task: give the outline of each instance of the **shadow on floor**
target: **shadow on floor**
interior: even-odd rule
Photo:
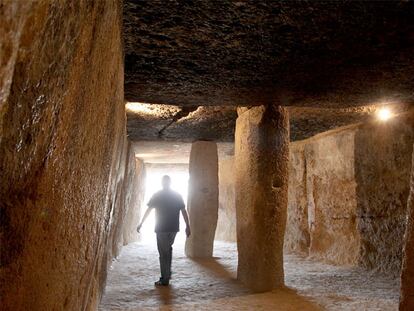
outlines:
[[[216,260],[221,258],[216,258],[212,257],[214,258],[189,258],[192,262],[200,266],[204,269],[208,270],[216,277],[224,278],[229,279],[236,281],[236,275],[229,270],[219,262]]]
[[[159,270],[158,253],[154,245],[144,245],[136,243],[124,247],[119,260],[114,263],[109,275],[105,294],[99,307],[99,311],[127,310],[131,311],[156,310],[210,311],[219,310],[226,311],[259,310],[308,311],[320,310],[322,309],[295,291],[288,288],[277,289],[271,292],[256,294],[243,287],[236,279],[237,257],[234,245],[218,243],[217,252],[220,258],[202,259],[190,259],[185,256],[181,245],[177,245],[172,267],[173,273],[169,287],[154,287],[154,281],[158,280]]]

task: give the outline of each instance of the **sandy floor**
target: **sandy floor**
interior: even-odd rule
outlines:
[[[398,281],[371,274],[362,270],[332,266],[290,255],[285,258],[286,288],[263,294],[252,294],[237,283],[235,277],[237,262],[236,246],[232,243],[215,242],[215,258],[208,260],[190,260],[184,256],[182,241],[177,241],[174,249],[173,276],[170,287],[156,288],[153,284],[159,277],[158,255],[155,245],[144,243],[135,243],[124,247],[120,256],[114,262],[108,275],[106,291],[101,303],[99,310],[226,310],[382,310],[398,310]]]

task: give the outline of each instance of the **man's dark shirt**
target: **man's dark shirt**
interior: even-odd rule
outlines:
[[[171,190],[164,190],[166,189],[156,192],[147,204],[150,208],[154,208],[156,213],[156,221],[155,232],[179,232],[179,214],[180,210],[185,208],[185,205],[181,196],[181,195]]]

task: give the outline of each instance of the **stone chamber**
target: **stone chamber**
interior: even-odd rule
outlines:
[[[34,1],[0,0],[0,305],[2,310],[397,310],[414,311],[414,1],[196,1],[126,0]],[[181,231],[174,246],[173,273],[170,287],[159,288],[152,285],[159,275],[158,258],[153,232],[149,240],[136,232],[155,175],[181,176],[193,233],[187,241]]]

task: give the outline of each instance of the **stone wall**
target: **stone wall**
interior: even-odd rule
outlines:
[[[299,253],[304,255],[308,255],[310,242],[308,218],[308,211],[306,181],[306,175],[304,146],[299,144],[290,144],[289,176],[288,197],[287,225],[285,234],[284,251],[289,252]]]
[[[414,153],[413,151],[412,161],[411,176],[410,187],[410,191],[407,208],[407,223],[404,242],[405,242],[404,248],[402,269],[401,278],[401,292],[399,310],[402,311],[409,311],[414,309]]]
[[[121,250],[122,246],[135,241],[138,241],[138,234],[136,229],[140,220],[141,212],[141,207],[145,192],[145,168],[143,162],[135,157],[135,150],[131,142],[128,141],[125,149],[126,155],[121,159],[125,159],[125,163],[118,169],[120,170],[124,169],[124,173],[120,172],[117,177],[121,178],[121,182],[117,184],[117,188],[115,200],[115,204],[118,208],[114,210],[112,217],[117,221],[111,228],[112,229],[110,239],[111,245],[107,246],[112,249],[112,256],[107,257],[111,259],[118,256]]]
[[[291,144],[290,162],[288,223],[285,238],[285,251],[308,255],[316,259],[322,260],[337,264],[354,265],[358,263],[359,245],[359,234],[357,230],[356,216],[357,212],[356,187],[354,176],[354,138],[357,127],[325,133],[304,141]]]
[[[357,190],[358,230],[361,235],[361,246],[359,260],[361,265],[369,269],[374,268],[384,271],[394,271],[399,272],[401,264],[403,240],[405,230],[407,202],[409,191],[409,185],[411,169],[411,161],[414,137],[414,112],[382,124],[369,124],[361,130],[356,132],[355,139],[355,178],[357,185]]]
[[[310,139],[292,144],[291,155],[288,223],[285,241],[285,252],[307,253],[305,237],[310,236],[309,255],[316,258],[337,264],[359,265],[369,269],[373,269],[392,274],[399,274],[402,254],[402,240],[405,224],[406,206],[409,188],[409,180],[411,165],[412,142],[414,138],[413,113],[409,113],[390,120],[386,123],[373,122],[329,132],[314,137]],[[309,229],[305,226],[307,218]]]
[[[235,193],[234,184],[234,157],[232,156],[219,160],[219,201],[218,220],[215,239],[230,242],[236,242],[237,238],[236,227]]]
[[[356,225],[356,207],[354,171],[354,144],[354,130],[345,130],[322,136],[308,142],[304,145],[306,168],[306,190],[308,210],[308,218],[310,239],[309,256],[338,264],[355,264],[357,260],[359,247],[359,237]]]
[[[412,112],[383,123],[372,122],[362,125],[356,125],[325,133],[303,141],[291,143],[290,152],[288,216],[284,248],[285,252],[311,256],[315,258],[336,264],[357,265],[395,275],[399,273],[402,254],[402,239],[405,226],[406,204],[408,196],[412,146],[414,139],[413,113]],[[231,241],[235,241],[234,185],[232,185],[232,158],[220,162],[219,172],[220,180],[220,206],[216,239]]]
[[[3,308],[9,310],[95,310],[104,283],[106,266],[116,250],[107,246],[117,244],[114,240],[114,228],[118,216],[123,214],[120,193],[123,184],[127,152],[127,142],[125,134],[125,115],[123,99],[123,61],[121,35],[121,7],[118,1],[62,1],[5,1],[0,7],[1,30],[0,87],[0,160],[1,182],[0,187],[1,221],[1,261],[0,292]]]
[[[143,209],[143,202],[145,194],[145,184],[146,170],[143,162],[135,157],[135,153],[131,151],[130,158],[130,163],[128,170],[127,178],[125,180],[125,187],[127,188],[125,200],[126,214],[123,224],[123,240],[122,238],[123,245],[133,242],[138,241],[139,237],[136,229],[139,223]]]

